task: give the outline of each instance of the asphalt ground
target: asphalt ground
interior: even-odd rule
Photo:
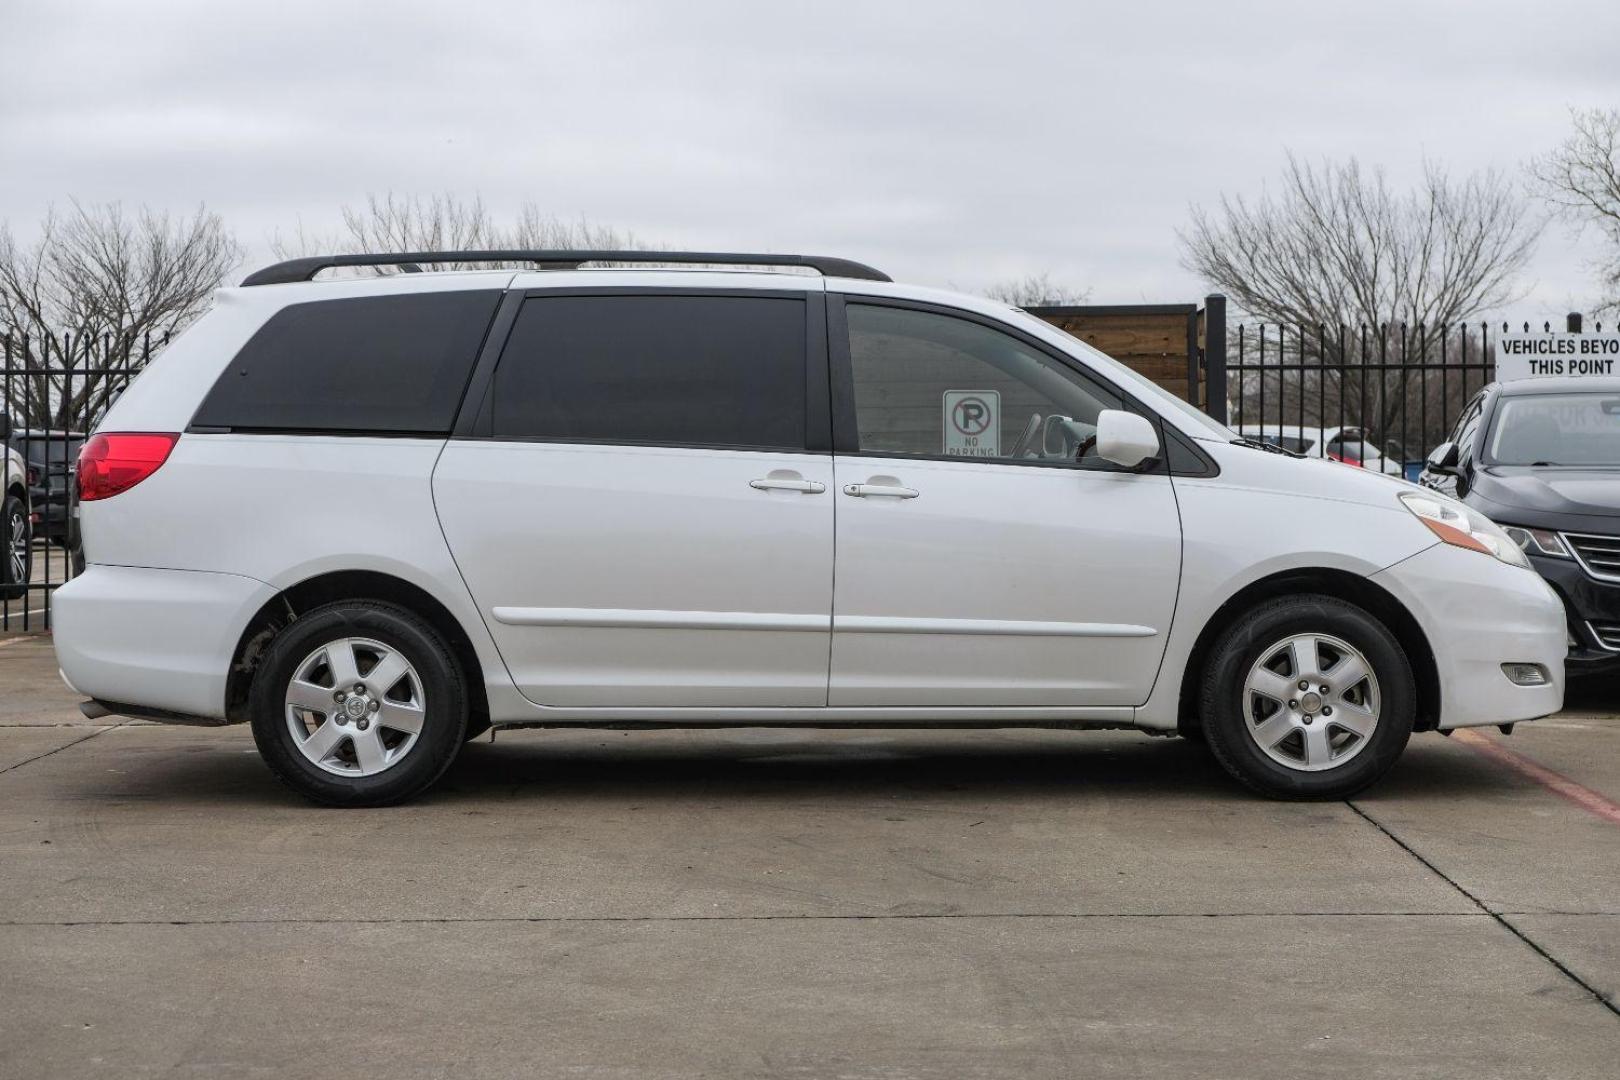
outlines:
[[[1130,733],[869,731],[509,732],[471,745],[437,788],[413,805],[378,811],[320,810],[279,787],[257,758],[248,731],[85,721],[56,675],[48,638],[0,638],[0,1077],[1058,1077],[1616,1077],[1620,1061],[1620,689],[1579,688],[1565,713],[1503,735],[1418,736],[1389,778],[1352,802],[1292,805],[1245,795],[1196,744]]]

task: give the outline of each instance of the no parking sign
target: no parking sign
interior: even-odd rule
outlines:
[[[943,453],[949,456],[996,457],[1000,456],[1000,394],[993,390],[948,390],[943,393]]]

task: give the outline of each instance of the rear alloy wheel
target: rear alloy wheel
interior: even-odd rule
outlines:
[[[1355,793],[1382,776],[1401,753],[1411,733],[1415,709],[1415,685],[1405,654],[1384,625],[1359,607],[1331,597],[1312,595],[1269,600],[1238,620],[1207,661],[1202,698],[1202,724],[1210,748],[1224,767],[1247,786],[1272,796],[1302,798],[1339,798]]]
[[[0,504],[0,540],[5,546],[0,555],[0,599],[25,599],[31,576],[32,539],[26,508],[20,499],[8,496]]]
[[[377,806],[412,798],[434,782],[452,762],[462,743],[467,723],[467,697],[463,676],[448,644],[432,626],[402,608],[367,600],[329,604],[297,619],[273,641],[255,676],[252,691],[252,727],[262,756],[281,780],[311,799],[335,805]]]

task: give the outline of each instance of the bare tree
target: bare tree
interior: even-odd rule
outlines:
[[[1542,195],[1561,217],[1575,224],[1578,230],[1594,225],[1606,239],[1608,250],[1599,269],[1604,294],[1597,311],[1620,313],[1620,108],[1571,110],[1573,132],[1552,152],[1531,162],[1529,169]]]
[[[291,238],[273,237],[271,246],[280,258],[336,253],[519,249],[580,250],[638,249],[644,247],[633,234],[581,219],[570,220],[542,213],[534,203],[525,203],[511,223],[498,223],[477,194],[467,200],[450,193],[423,195],[369,194],[363,204],[342,206],[343,229],[332,237],[307,233],[301,226]],[[387,274],[399,272],[395,267],[366,268],[366,273]]]
[[[1304,330],[1301,360],[1319,365],[1351,365],[1386,354],[1388,341],[1411,327],[1448,328],[1521,297],[1519,281],[1543,228],[1506,177],[1492,170],[1455,180],[1437,165],[1426,165],[1422,181],[1410,192],[1393,191],[1381,170],[1365,171],[1355,159],[1312,166],[1290,154],[1279,195],[1223,196],[1215,212],[1194,206],[1189,228],[1178,232],[1185,267],[1228,296],[1242,312],[1261,323],[1258,342],[1274,341],[1277,326]],[[1404,369],[1373,378],[1375,413],[1358,421],[1385,431],[1405,406],[1410,380],[1424,377]],[[1302,371],[1295,387],[1315,411],[1336,415],[1344,388],[1341,372],[1326,367],[1312,376]],[[1442,359],[1436,350],[1413,357],[1418,366]],[[1437,332],[1424,341],[1442,340]]]
[[[33,426],[67,426],[95,413],[125,378],[118,369],[128,353],[151,339],[164,339],[198,316],[240,258],[240,249],[218,215],[200,206],[190,218],[179,219],[145,208],[129,216],[119,204],[85,205],[75,201],[69,214],[48,213],[37,240],[27,247],[16,242],[8,225],[0,222],[0,334],[7,340],[12,368],[27,368],[27,374],[13,374],[3,391],[15,416]]]
[[[1056,306],[1070,306],[1084,304],[1090,296],[1090,289],[1077,289],[1059,285],[1052,281],[1048,272],[1028,273],[1024,277],[994,282],[982,292],[987,297],[1017,307]]]

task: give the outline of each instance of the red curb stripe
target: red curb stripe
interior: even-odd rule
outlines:
[[[1457,729],[1452,736],[1472,749],[1517,772],[1598,817],[1614,825],[1620,825],[1620,805],[1597,792],[1541,765],[1532,759],[1504,746],[1496,739],[1472,729]]]

